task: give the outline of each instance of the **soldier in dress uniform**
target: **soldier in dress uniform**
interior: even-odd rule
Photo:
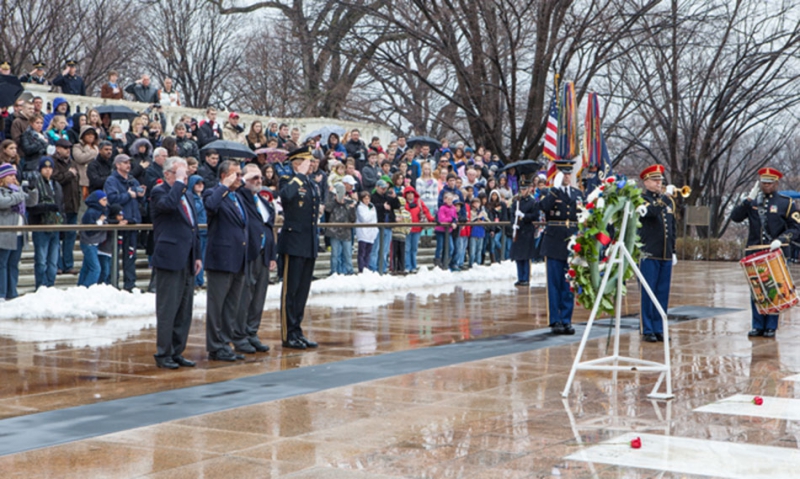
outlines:
[[[566,277],[568,270],[568,239],[577,232],[578,226],[577,219],[578,207],[582,206],[584,199],[583,194],[579,189],[572,186],[572,171],[575,160],[558,160],[555,162],[558,170],[553,186],[543,193],[539,206],[545,217],[546,223],[542,245],[542,254],[546,259],[548,315],[551,329],[554,334],[574,334],[575,330],[571,325],[574,302],[574,297]]]
[[[514,286],[529,287],[530,271],[530,263],[536,256],[535,239],[536,227],[533,223],[539,221],[539,211],[538,206],[532,195],[532,182],[531,175],[535,175],[535,170],[528,173],[520,171],[519,194],[515,199],[510,210],[514,215],[514,221],[512,241],[509,257],[517,263],[517,281]]]
[[[735,207],[730,218],[735,222],[749,221],[749,230],[747,246],[762,246],[773,251],[788,245],[792,241],[796,241],[800,235],[800,215],[792,199],[777,192],[779,181],[783,174],[775,168],[765,167],[758,171],[759,179],[744,201]],[[759,314],[755,304],[751,298],[752,320],[752,330],[748,333],[748,337],[774,337],[778,324],[778,315],[765,315]]]
[[[44,69],[47,65],[41,61],[37,61],[33,63],[33,69],[31,72],[21,76],[20,79],[21,82],[33,83],[43,85],[49,85],[50,83],[44,75]]]
[[[643,196],[647,212],[641,219],[641,227],[638,233],[643,244],[642,249],[644,256],[640,263],[640,270],[662,309],[667,312],[673,264],[677,263],[675,252],[676,228],[674,215],[676,207],[670,190],[667,195],[662,194],[662,186],[664,166],[657,164],[646,168],[640,173],[645,189]],[[642,334],[646,342],[663,341],[663,323],[660,314],[649,296],[642,287],[641,296],[641,308]]]
[[[319,345],[303,336],[301,325],[313,275],[315,261],[318,253],[319,239],[317,230],[320,201],[320,193],[316,184],[307,176],[311,165],[312,151],[311,147],[303,147],[292,151],[286,160],[291,163],[292,173],[280,176],[279,192],[285,217],[278,241],[278,254],[283,256],[283,281],[281,299],[281,330],[283,347],[297,349],[315,348]]]
[[[62,93],[66,94],[86,96],[86,93],[84,81],[81,77],[77,75],[77,60],[67,60],[65,70],[52,81],[52,85],[57,86],[61,88]]]

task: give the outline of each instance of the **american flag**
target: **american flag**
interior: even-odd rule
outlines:
[[[543,148],[543,156],[550,160],[548,164],[547,173],[547,181],[548,185],[552,184],[552,181],[557,171],[554,160],[558,159],[557,150],[558,116],[557,96],[556,95],[557,89],[554,89],[547,122]]]

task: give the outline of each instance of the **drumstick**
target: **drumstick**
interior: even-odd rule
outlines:
[[[770,248],[772,246],[768,245],[753,245],[748,247],[747,248],[746,246],[745,251],[757,250]],[[783,243],[782,242],[781,247],[787,247],[790,245],[787,243]]]

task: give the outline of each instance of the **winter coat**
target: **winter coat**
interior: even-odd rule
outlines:
[[[67,129],[73,128],[73,118],[70,113],[70,106],[67,100],[63,97],[56,97],[53,101],[52,106],[53,112],[44,115],[44,120],[43,129],[47,129],[52,121],[53,117],[57,115],[57,108],[62,104],[67,104],[67,110],[64,115],[67,121]]]
[[[435,179],[428,179],[418,178],[416,181],[416,191],[418,192],[420,199],[428,208],[434,216],[438,209],[438,195],[439,191],[438,186],[438,181]]]
[[[101,98],[110,99],[123,99],[123,90],[117,83],[116,88],[116,92],[114,91],[116,86],[113,86],[109,83],[104,83],[101,88]]]
[[[450,205],[444,204],[439,207],[437,214],[437,222],[444,226],[437,226],[433,229],[437,232],[446,232],[446,227],[458,221],[458,208],[454,205]]]
[[[209,121],[205,121],[197,130],[198,146],[201,148],[212,142],[223,138],[223,133],[218,123],[215,122],[213,126]]]
[[[66,214],[73,214],[78,213],[80,207],[81,195],[79,184],[78,176],[70,171],[70,167],[72,167],[73,163],[70,157],[63,158],[53,155],[54,164],[53,179],[57,181],[61,185],[63,197],[64,205],[63,209]]]
[[[105,182],[114,170],[113,163],[113,154],[111,158],[105,159],[98,155],[87,167],[87,176],[89,180],[89,188],[90,192],[103,189],[105,185]]]
[[[129,148],[129,154],[131,158],[131,168],[130,175],[137,179],[142,185],[144,182],[144,174],[146,168],[142,166],[143,161],[152,164],[153,159],[152,157],[153,147],[150,141],[146,138],[141,138],[134,141]],[[139,153],[140,146],[146,146],[147,149],[145,153]]]
[[[209,164],[205,163],[199,167],[197,174],[201,176],[204,182],[206,190],[213,188],[219,184],[219,176],[218,172],[219,162],[216,167],[211,167]]]
[[[142,219],[140,208],[140,198],[133,199],[129,193],[129,189],[135,189],[140,186],[139,182],[129,174],[127,179],[122,177],[117,171],[114,171],[105,182],[104,190],[108,197],[108,204],[119,204],[122,208],[124,216],[131,224],[136,224],[141,223]]]
[[[176,143],[178,150],[179,156],[184,157],[182,158],[192,157],[199,160],[199,149],[197,144],[193,140],[189,138],[185,138],[181,139],[176,138]]]
[[[87,174],[87,170],[88,164],[92,162],[98,155],[99,151],[97,147],[93,145],[88,145],[84,143],[84,137],[87,131],[95,131],[92,126],[84,125],[80,130],[80,142],[73,145],[72,150],[73,159],[76,167],[79,173],[79,185],[89,187],[89,180]]]
[[[362,179],[362,183],[363,189],[367,191],[371,191],[374,187],[380,177],[381,173],[381,169],[377,164],[374,166],[368,164],[363,167],[361,171]]]
[[[198,224],[207,224],[208,218],[202,196],[195,193],[194,188],[196,184],[203,181],[203,178],[199,175],[195,174],[190,176],[188,180],[187,191],[187,195],[192,202],[195,208],[196,218]],[[201,229],[199,232],[200,237],[207,236],[207,230]]]
[[[356,201],[351,198],[345,197],[343,203],[338,202],[335,194],[330,194],[325,204],[325,211],[329,213],[329,218],[328,222],[333,223],[351,223],[356,221]],[[352,237],[352,228],[325,228],[325,236],[341,240],[350,240]]]
[[[68,122],[70,126],[68,127],[67,132],[69,141],[74,145],[80,142],[80,118],[86,116],[85,113],[77,113],[68,118]]]
[[[98,193],[94,192],[87,197],[85,201],[87,209],[81,220],[81,224],[97,224],[101,216],[108,216],[108,209],[99,204]],[[86,230],[80,231],[80,242],[84,244],[99,245],[105,241],[108,233],[106,231]],[[102,222],[107,224],[107,221]]]
[[[245,137],[244,128],[239,125],[235,126],[228,122],[226,122],[224,126],[222,131],[224,140],[232,141],[238,143],[247,144]]]
[[[28,207],[35,205],[38,201],[38,193],[35,189],[27,193],[15,186],[13,189],[8,187],[0,187],[0,226],[17,226],[26,224],[26,219],[24,215],[20,214],[18,204],[23,203]],[[0,232],[0,249],[11,250],[17,250],[17,238],[20,233],[14,232]]]
[[[158,89],[151,85],[145,86],[141,84],[134,83],[129,85],[125,88],[125,91],[133,96],[135,101],[144,103],[153,104],[158,103]]]
[[[480,209],[471,211],[470,222],[474,223],[477,222],[488,222],[488,216],[482,207]],[[471,229],[470,234],[470,238],[484,238],[486,231],[486,227],[473,224],[470,228]]]
[[[24,156],[24,171],[36,171],[38,168],[38,163],[41,157],[46,155],[49,144],[44,134],[36,132],[30,125],[20,138],[20,144],[22,152]]]
[[[10,139],[11,139],[19,144],[21,137],[24,133],[30,126],[29,119],[25,115],[24,111],[19,111],[14,114],[15,118],[11,124],[10,135]]]
[[[48,141],[49,145],[55,145],[58,140],[62,139],[69,140],[69,136],[66,129],[59,132],[53,129],[45,131],[45,135]]]
[[[369,205],[365,205],[361,201],[356,208],[356,223],[366,223],[368,224],[377,222],[377,211],[371,203]],[[355,228],[357,241],[373,244],[379,233],[378,227],[374,227],[370,228]]]
[[[403,190],[403,198],[406,198],[408,193],[414,193],[414,201],[405,203],[405,209],[409,212],[412,223],[418,223],[423,222],[423,218],[429,222],[435,222],[435,217],[430,212],[428,208],[423,201],[420,201],[420,194],[413,188],[409,186]],[[412,227],[410,232],[414,233],[418,233],[422,231],[422,227]]]
[[[356,162],[356,167],[360,172],[367,163],[367,150],[366,146],[363,141],[359,140],[357,141],[349,140],[344,146],[348,156],[350,156],[354,158]]]
[[[29,207],[28,212],[29,224],[34,225],[57,225],[63,223],[63,195],[61,185],[53,179],[47,181],[37,172],[32,180],[36,182],[36,189],[38,193],[38,200],[36,204]]]
[[[372,202],[376,209],[378,218],[378,223],[396,223],[396,217],[395,210],[398,210],[401,206],[398,198],[392,196],[388,196],[388,189],[385,194],[375,193],[372,196]],[[385,204],[389,204],[389,209],[385,209]]]
[[[75,95],[86,96],[85,84],[81,76],[73,75],[63,75],[59,74],[53,81],[52,84],[61,88],[62,93],[70,95]]]

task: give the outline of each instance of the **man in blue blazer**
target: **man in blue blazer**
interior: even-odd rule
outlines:
[[[194,207],[187,197],[187,162],[180,157],[169,157],[164,164],[164,181],[157,183],[151,193],[151,212],[153,224],[154,249],[151,261],[156,275],[157,352],[154,357],[158,367],[176,370],[179,366],[192,367],[196,364],[182,356],[188,338],[192,317],[194,278],[202,265],[200,250],[198,226]]]
[[[244,359],[243,355],[235,353],[230,346],[235,329],[235,324],[244,281],[248,240],[246,211],[235,192],[241,185],[241,170],[238,163],[231,161],[224,161],[219,165],[220,183],[215,187],[205,191],[203,197],[208,219],[208,231],[205,263],[208,279],[207,313],[206,322],[207,351],[211,360],[228,361]],[[255,353],[255,348],[249,344],[242,343],[236,346],[237,351],[247,353]]]
[[[269,282],[270,270],[277,270],[273,228],[275,217],[275,213],[272,203],[272,196],[268,189],[262,189],[262,173],[256,164],[247,164],[244,171],[244,187],[238,188],[236,193],[247,214],[248,245],[247,252],[247,265],[245,271],[245,283],[240,301],[236,324],[232,338],[234,345],[241,350],[243,345],[249,344],[259,352],[269,352],[269,347],[261,343],[257,335],[260,325]]]

